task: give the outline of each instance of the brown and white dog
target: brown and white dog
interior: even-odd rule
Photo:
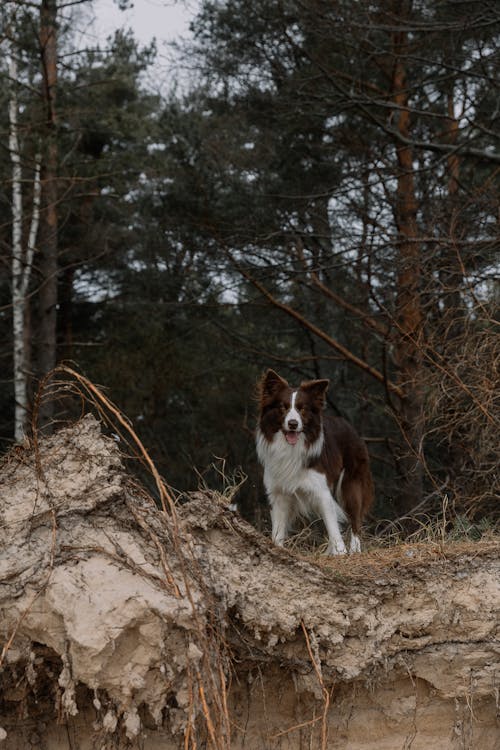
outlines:
[[[323,520],[329,536],[328,554],[342,554],[347,552],[338,523],[351,523],[350,553],[360,551],[359,533],[363,518],[373,502],[373,483],[366,446],[351,426],[341,418],[323,415],[328,380],[314,380],[301,383],[298,388],[293,388],[273,370],[268,370],[258,383],[259,418],[256,436],[257,455],[264,468],[264,485],[271,505],[272,537],[276,544],[283,545],[293,522],[299,516],[320,516]]]

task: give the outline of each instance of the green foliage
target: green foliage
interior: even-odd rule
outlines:
[[[60,60],[58,94],[60,269],[59,358],[73,360],[91,378],[105,386],[114,402],[132,419],[169,483],[182,490],[195,488],[200,476],[217,481],[213,457],[223,457],[229,472],[241,465],[249,478],[239,493],[248,516],[262,496],[253,448],[254,384],[261,370],[272,365],[295,384],[309,377],[330,377],[329,408],[347,417],[369,438],[377,487],[377,515],[395,515],[403,481],[396,457],[401,445],[399,403],[386,384],[402,378],[395,352],[401,340],[396,318],[401,276],[397,145],[398,109],[394,102],[395,33],[401,32],[401,18],[384,2],[283,2],[203,2],[193,24],[194,42],[184,51],[198,71],[197,83],[185,94],[152,95],[143,79],[155,59],[155,46],[141,49],[130,33],[118,32],[104,49],[73,50],[70,25],[61,24],[61,46],[71,52]],[[477,403],[452,378],[457,374],[482,404],[487,402],[467,377],[466,350],[477,361],[476,350],[463,344],[466,331],[487,337],[494,316],[477,316],[477,299],[483,305],[496,294],[488,286],[498,249],[498,202],[497,161],[487,159],[496,122],[494,84],[500,20],[493,4],[471,9],[464,24],[462,5],[446,1],[413,3],[404,28],[411,30],[403,55],[409,101],[421,277],[418,288],[423,320],[418,342],[442,369],[422,358],[424,490],[432,507],[442,482],[458,482],[464,465],[475,467],[467,480],[468,493],[477,492],[477,464],[485,465]],[[35,14],[28,11],[16,32],[20,60],[24,171],[29,186],[41,120]],[[0,332],[6,373],[10,365],[9,257],[9,159],[0,156],[0,234],[4,262],[0,269]],[[263,297],[256,284],[380,373],[387,382],[383,385]],[[7,443],[11,433],[11,393],[7,385],[0,396],[0,435]],[[0,127],[6,141],[8,89],[0,87]],[[473,444],[465,436],[466,426],[452,406],[457,403],[474,423]],[[478,507],[492,507],[484,470]],[[481,347],[481,370],[491,366],[490,346]],[[450,126],[457,115],[459,146],[455,153]],[[459,158],[457,184],[452,181],[451,153]],[[315,280],[350,305],[342,305],[320,290]],[[30,291],[36,312],[37,277]],[[451,376],[441,362],[452,363]]]
[[[452,526],[447,532],[447,539],[450,541],[457,541],[465,539],[476,541],[489,534],[493,533],[494,529],[491,520],[486,517],[482,518],[476,523],[471,522],[467,516],[463,515],[458,515],[453,521]]]

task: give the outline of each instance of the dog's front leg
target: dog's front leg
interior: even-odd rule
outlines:
[[[336,507],[333,498],[329,492],[324,492],[319,498],[319,509],[328,533],[329,541],[327,550],[327,554],[331,555],[346,554],[347,550],[343,539],[340,530]]]
[[[342,554],[346,554],[347,550],[340,531],[339,520],[344,515],[342,510],[335,501],[328,486],[325,475],[319,472],[309,471],[307,477],[307,481],[303,482],[302,488],[313,508],[323,520],[328,534],[329,540],[327,554],[333,555]]]
[[[290,523],[290,502],[288,498],[280,493],[273,492],[269,492],[269,497],[271,510],[272,536],[273,542],[279,546],[283,546],[284,542],[288,535]]]

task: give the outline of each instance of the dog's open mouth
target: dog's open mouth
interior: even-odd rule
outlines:
[[[298,441],[300,432],[294,431],[284,431],[285,438],[287,442],[291,445],[295,445]]]

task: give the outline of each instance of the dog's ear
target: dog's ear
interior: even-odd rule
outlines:
[[[278,391],[288,386],[287,381],[280,377],[276,372],[269,368],[264,374],[258,384],[258,395],[261,401],[268,400],[269,398],[273,398]]]
[[[305,392],[313,405],[320,409],[324,408],[326,395],[326,392],[329,386],[329,379],[320,379],[316,380],[308,381],[301,383],[301,390]]]

